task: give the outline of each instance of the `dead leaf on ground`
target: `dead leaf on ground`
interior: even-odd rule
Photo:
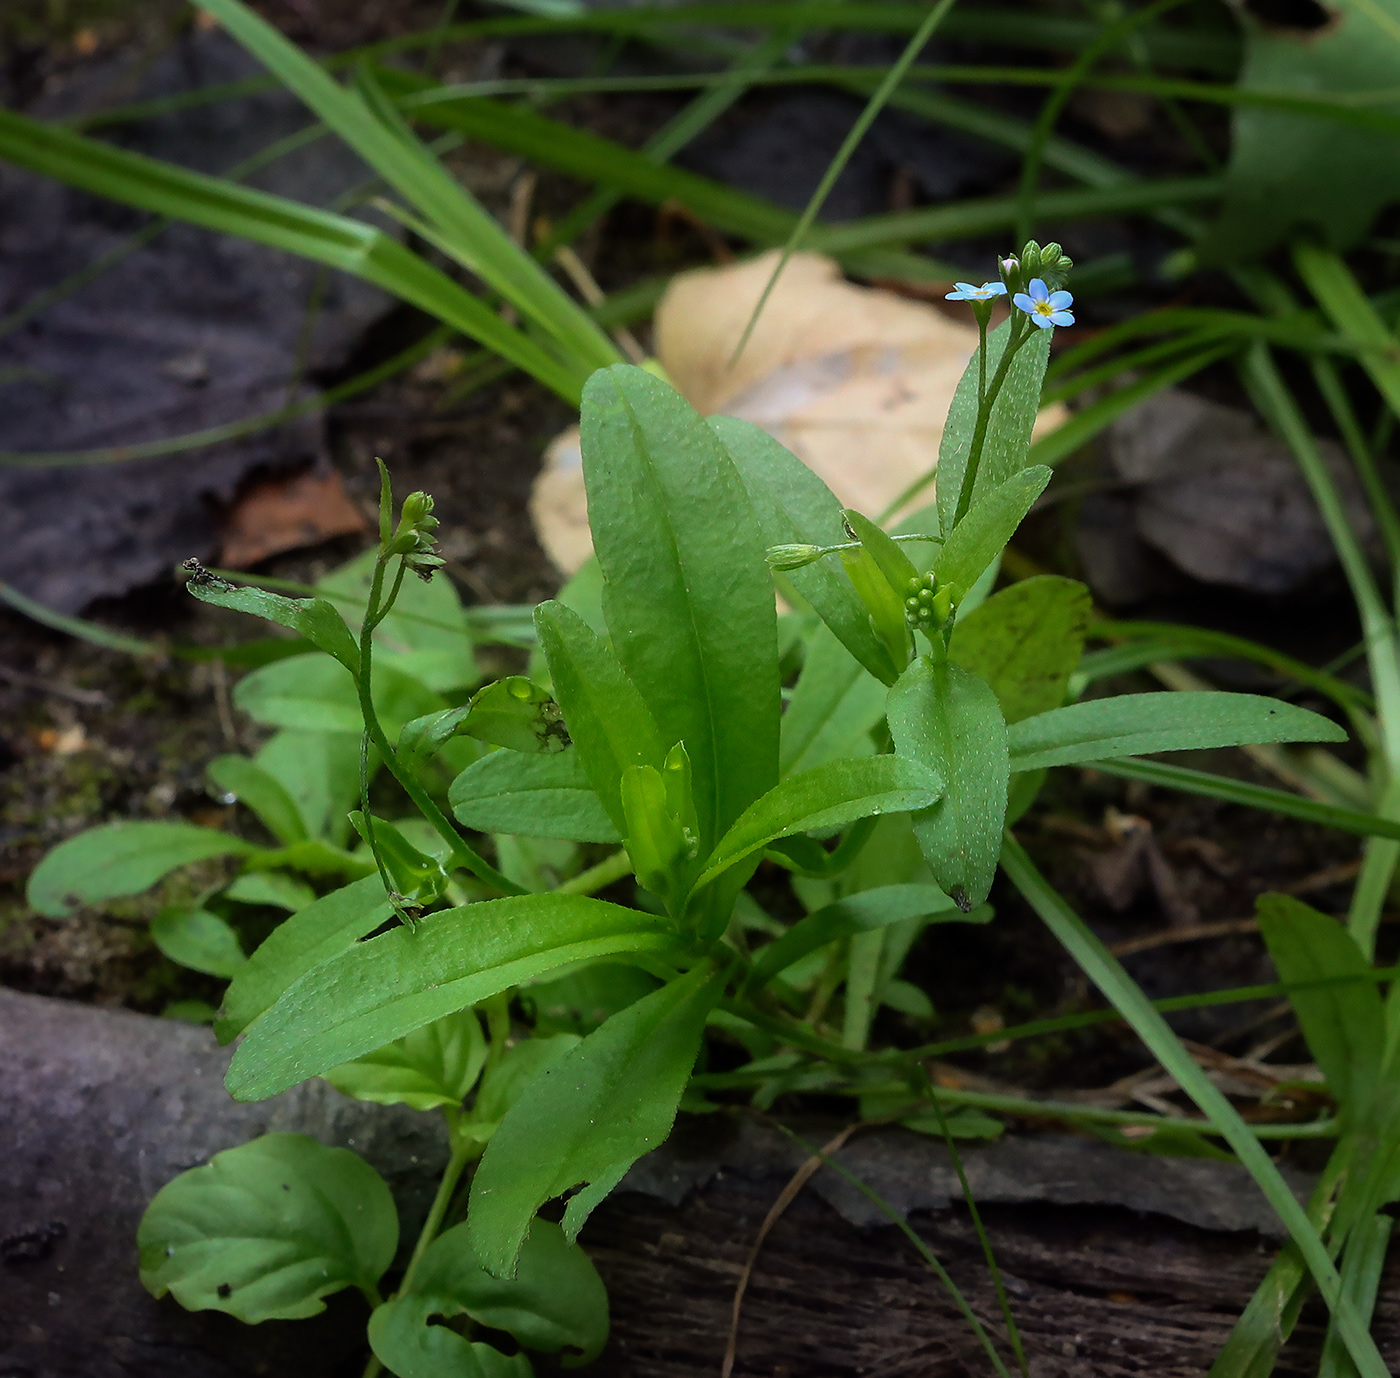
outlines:
[[[365,531],[365,518],[349,499],[338,472],[322,475],[310,472],[290,477],[267,478],[257,483],[239,498],[227,514],[219,560],[224,567],[245,569],[273,555],[310,546],[335,537]]]
[[[774,289],[740,358],[731,368],[730,359],[776,262],[776,250],[741,264],[684,273],[671,283],[655,314],[654,333],[658,359],[679,391],[702,413],[735,416],[761,426],[817,472],[846,506],[877,514],[934,465],[953,392],[977,345],[977,328],[923,303],[845,281],[836,262],[815,254],[795,254]],[[572,574],[591,553],[577,428],[553,441],[531,498],[531,514],[542,545],[559,569]],[[1037,435],[1061,423],[1068,414],[1058,406],[1041,413]],[[921,506],[934,496],[931,487],[916,502]]]

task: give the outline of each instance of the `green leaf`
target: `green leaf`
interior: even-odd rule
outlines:
[[[510,1047],[500,1061],[485,1074],[471,1112],[471,1123],[461,1127],[460,1131],[484,1142],[489,1139],[510,1109],[521,1097],[533,1082],[569,1054],[581,1041],[581,1036],[571,1031],[547,1036],[533,1036]]]
[[[1145,753],[1216,748],[1246,744],[1303,741],[1345,741],[1346,731],[1319,715],[1275,699],[1256,695],[1205,691],[1144,693],[1092,700],[1044,712],[1014,725],[1009,731],[1013,770],[1021,771]]]
[[[1052,331],[1035,330],[1015,355],[991,413],[971,505],[967,515],[1027,466],[1027,451],[1039,405]],[[959,383],[945,423],[939,450],[937,500],[942,535],[949,537],[959,501],[977,414],[978,388],[978,358],[975,352]],[[993,377],[1008,341],[1011,321],[1005,322],[989,334],[987,341],[987,378]]]
[[[949,646],[950,659],[992,685],[1008,725],[1063,705],[1069,678],[1078,666],[1093,606],[1085,585],[1056,576],[1039,576],[1011,585],[956,621]]]
[[[188,1310],[222,1310],[249,1324],[314,1316],[325,1309],[322,1298],[351,1285],[371,1293],[394,1257],[398,1241],[398,1215],[389,1189],[376,1171],[349,1149],[327,1147],[306,1135],[278,1133],[217,1154],[207,1164],[181,1174],[159,1191],[145,1212],[138,1231],[141,1281],[157,1299],[169,1292]]]
[[[691,760],[701,848],[706,851],[737,817],[777,780],[780,704],[774,599],[759,532],[747,493],[728,454],[698,413],[666,383],[640,368],[621,365],[595,373],[586,386],[581,420],[583,465],[595,548],[605,581],[604,607],[617,656],[650,708],[664,749],[682,741]]]
[[[245,863],[245,871],[287,868],[315,878],[338,878],[344,881],[357,880],[374,873],[377,869],[372,857],[348,851],[324,840],[313,838],[251,857]]]
[[[254,671],[237,682],[233,696],[235,705],[255,720],[276,727],[334,733],[359,734],[364,726],[354,681],[344,668],[328,657],[312,653],[282,659]],[[443,700],[417,680],[389,665],[374,666],[373,699],[377,713],[391,739],[410,720],[444,708]]]
[[[439,1378],[471,1372],[467,1341],[444,1324],[431,1322],[466,1314],[477,1325],[511,1334],[523,1348],[548,1353],[565,1352],[564,1367],[578,1367],[592,1362],[604,1348],[609,1328],[607,1291],[587,1255],[552,1222],[536,1220],[522,1248],[514,1278],[495,1279],[478,1263],[465,1223],[439,1235],[424,1255],[410,1291],[375,1311],[369,1326],[370,1343],[382,1363],[401,1378]]]
[[[977,500],[946,540],[934,563],[934,573],[939,583],[951,585],[954,605],[960,603],[983,573],[1000,554],[1050,480],[1051,470],[1043,465],[1022,470],[997,487],[983,492],[979,479]]]
[[[751,499],[765,548],[782,544],[834,545],[846,541],[841,503],[814,472],[775,439],[751,423],[726,417],[715,417],[709,423],[732,457]],[[787,580],[861,664],[880,682],[891,685],[899,674],[883,641],[876,635],[868,613],[839,562],[827,558],[786,574]]]
[[[255,764],[279,782],[295,803],[309,837],[344,843],[349,827],[347,814],[359,798],[360,737],[358,728],[354,734],[286,730],[275,733],[255,754]],[[376,753],[371,752],[371,772],[379,766]]]
[[[862,759],[832,761],[786,778],[753,804],[718,843],[696,885],[697,889],[776,838],[811,830],[835,828],[874,815],[927,809],[944,791],[943,775],[925,761],[904,756],[885,755]]]
[[[617,843],[620,838],[582,766],[577,749],[553,755],[536,755],[503,749],[488,754],[457,776],[450,787],[449,801],[456,817],[464,826],[481,832],[513,834],[591,842]]]
[[[206,768],[207,777],[219,791],[248,807],[280,842],[286,845],[305,839],[308,834],[298,806],[279,781],[247,757],[229,754],[216,757]]]
[[[746,984],[749,989],[758,989],[807,954],[837,939],[872,931],[907,920],[935,916],[942,921],[987,922],[993,914],[985,905],[965,915],[938,886],[914,883],[880,886],[838,899],[800,920],[778,938],[758,951]]]
[[[217,977],[230,978],[248,961],[237,935],[226,920],[201,908],[170,905],[162,910],[150,923],[151,938],[164,955],[182,966]]]
[[[38,913],[55,918],[67,917],[74,907],[142,893],[178,867],[219,856],[249,856],[263,850],[234,836],[212,829],[174,822],[142,821],[111,823],[87,830],[51,849],[31,874],[27,888],[27,901]]]
[[[888,719],[897,755],[925,764],[946,782],[944,799],[913,816],[914,831],[935,880],[965,912],[986,899],[995,873],[1005,815],[1009,777],[1007,729],[991,686],[949,662],[934,663],[926,656],[915,662],[889,693]]]
[[[277,907],[295,913],[315,902],[317,894],[305,882],[283,873],[266,871],[244,872],[224,889],[222,897],[251,905]]]
[[[1368,980],[1342,986],[1294,990],[1289,996],[1309,1049],[1344,1112],[1353,1123],[1368,1113],[1377,1089],[1385,1040],[1382,1001],[1375,984]],[[1344,925],[1294,898],[1280,894],[1264,894],[1256,901],[1260,930],[1281,981],[1286,984],[1313,982],[1331,977],[1369,975],[1371,966]]]
[[[819,623],[809,638],[806,659],[781,721],[780,773],[784,776],[842,758],[871,755],[875,750],[871,732],[884,716],[885,688],[847,650],[825,624]]]
[[[661,766],[665,755],[652,713],[612,650],[576,611],[559,602],[547,602],[536,608],[535,625],[548,662],[552,683],[584,770],[619,835],[626,828],[619,787],[623,771],[632,766]]]
[[[332,892],[303,909],[277,927],[251,955],[225,992],[220,1021],[214,1029],[221,1042],[227,1043],[274,1004],[281,994],[307,971],[352,946],[356,941],[383,925],[394,914],[377,872]]]
[[[449,876],[438,856],[425,854],[412,844],[393,824],[355,810],[351,815],[351,823],[369,848],[371,827],[381,860],[396,892],[414,905],[426,907],[436,903],[447,888]]]
[[[1377,213],[1400,196],[1400,173],[1393,161],[1394,134],[1356,128],[1266,105],[1246,104],[1236,106],[1222,214],[1203,244],[1203,256],[1216,263],[1256,257],[1302,230],[1320,235],[1334,250],[1350,250],[1366,235]],[[1327,7],[1325,26],[1316,30],[1267,25],[1242,12],[1246,54],[1237,89],[1271,96],[1292,93],[1308,97],[1334,96],[1340,104],[1364,99],[1364,110],[1393,117],[1400,109],[1400,101],[1374,98],[1400,89],[1400,48],[1395,39],[1400,10],[1394,0],[1376,0],[1370,4]]]
[[[595,956],[669,952],[676,938],[651,915],[577,895],[548,894],[513,897],[446,910],[424,918],[412,932],[402,927],[344,950],[306,972],[250,1030],[231,1064],[226,1083],[237,1100],[260,1100],[402,1037],[420,1027],[554,968]]]
[[[359,653],[355,640],[341,615],[331,603],[323,598],[293,599],[261,588],[231,586],[220,580],[202,581],[195,577],[185,586],[200,601],[257,616],[298,633],[320,650],[332,656],[353,674],[358,673]]]
[[[511,1276],[538,1207],[548,1200],[584,1183],[570,1201],[562,1221],[566,1237],[574,1240],[591,1210],[614,1188],[635,1160],[662,1142],[669,1133],[698,1052],[705,1020],[723,990],[724,980],[701,967],[614,1015],[532,1086],[508,1114],[488,1146],[472,1184],[467,1229],[478,1259],[495,1277]]]
[[[872,559],[895,594],[902,599],[908,595],[910,586],[919,576],[920,572],[901,546],[891,536],[875,523],[854,509],[844,509],[843,514],[846,523]]]
[[[549,693],[523,676],[511,676],[486,686],[472,698],[460,730],[483,742],[521,752],[558,753],[570,745],[557,704]]]
[[[443,1106],[460,1106],[477,1081],[486,1061],[487,1046],[477,1014],[470,1009],[439,1019],[376,1051],[327,1071],[323,1078],[339,1091],[358,1100],[386,1105],[403,1104],[424,1112]]]

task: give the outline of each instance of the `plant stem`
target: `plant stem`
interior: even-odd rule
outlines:
[[[400,1296],[410,1291],[423,1257],[439,1231],[464,1170],[471,1161],[480,1154],[483,1145],[473,1140],[463,1137],[455,1146],[397,1292]]]
[[[1022,326],[1024,316],[1012,315],[1007,342],[989,387],[979,389],[980,394],[977,419],[964,470],[955,512],[947,536],[965,516],[972,498],[983,452],[991,413],[1004,383],[1013,357],[1028,337]],[[985,339],[984,335],[982,366],[985,370]]]
[[[400,763],[379,721],[372,697],[372,635],[374,628],[393,606],[387,599],[381,609],[378,601],[382,587],[384,560],[377,563],[360,640],[361,667],[355,682],[367,734],[385,765],[425,818],[453,849],[447,866],[463,866],[505,895],[522,895],[529,892],[508,879],[469,846],[419,783]],[[363,805],[369,833],[373,839],[367,797]],[[393,594],[397,595],[403,574],[402,566],[393,586]],[[386,888],[393,890],[386,879]]]
[[[582,873],[564,881],[554,888],[554,893],[565,894],[591,895],[629,874],[632,868],[631,860],[624,847]]]

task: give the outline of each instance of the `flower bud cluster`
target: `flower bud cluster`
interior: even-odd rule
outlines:
[[[938,586],[933,574],[929,573],[912,580],[909,584],[904,602],[906,618],[911,628],[926,632],[944,625],[951,614],[951,587],[947,585]]]
[[[408,568],[426,582],[446,562],[434,553],[436,541],[432,534],[439,525],[438,519],[432,515],[434,504],[433,497],[419,490],[410,494],[403,502],[398,526],[386,550],[387,555],[403,555]]]
[[[1038,277],[1053,291],[1063,286],[1073,266],[1073,260],[1063,253],[1062,246],[1055,241],[1043,246],[1031,239],[1025,245],[1018,256],[1008,256],[999,261],[1000,276],[1010,293],[1024,292],[1029,282]]]

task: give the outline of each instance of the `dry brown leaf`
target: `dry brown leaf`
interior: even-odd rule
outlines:
[[[977,345],[977,328],[923,303],[845,281],[836,262],[814,254],[795,254],[780,277],[739,360],[731,366],[731,357],[776,262],[776,250],[741,264],[684,273],[672,281],[655,314],[656,355],[675,386],[703,414],[721,413],[750,421],[765,429],[818,473],[844,504],[875,515],[934,465],[953,393]],[[559,569],[572,574],[591,552],[576,428],[553,441],[531,499],[531,513],[542,545]],[[1037,435],[1061,423],[1067,413],[1059,406],[1041,414]],[[932,500],[932,489],[921,495],[919,504]]]
[[[225,568],[245,569],[272,555],[313,545],[337,536],[357,533],[366,529],[365,519],[349,498],[337,472],[326,475],[311,473],[262,480],[241,496],[227,514],[219,560]]]

